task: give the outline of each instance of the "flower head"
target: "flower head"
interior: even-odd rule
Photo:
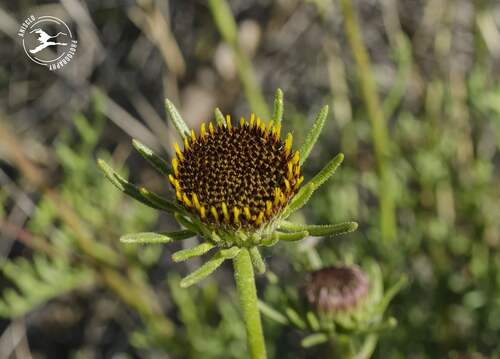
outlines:
[[[248,251],[257,272],[265,272],[265,264],[257,247],[274,245],[280,241],[297,241],[309,236],[329,237],[353,231],[358,227],[355,222],[318,225],[306,225],[289,222],[287,218],[306,204],[314,192],[333,175],[343,159],[343,155],[339,154],[331,159],[322,170],[302,186],[304,178],[301,174],[301,168],[311,151],[320,134],[328,114],[328,106],[324,106],[318,114],[313,125],[298,150],[292,150],[293,137],[289,132],[282,141],[281,126],[283,111],[283,92],[277,89],[272,120],[267,123],[252,115],[247,122],[243,117],[238,124],[233,124],[229,115],[225,119],[219,109],[215,110],[216,126],[212,123],[202,124],[198,134],[188,127],[173,104],[166,99],[166,109],[175,128],[182,139],[184,146],[174,145],[176,155],[171,166],[138,140],[133,140],[133,146],[160,174],[168,178],[175,194],[173,199],[163,197],[143,187],[137,187],[118,174],[102,159],[98,160],[99,165],[110,181],[120,190],[146,205],[172,214],[184,229],[167,233],[145,232],[125,235],[120,238],[123,243],[169,243],[198,235],[203,240],[198,246],[181,250],[173,254],[172,259],[177,262],[203,255],[212,250],[218,251],[206,263],[181,281],[181,285],[186,287],[198,282],[210,274],[226,260],[235,258],[241,251]]]
[[[305,287],[305,295],[310,305],[314,307],[320,312],[330,314],[349,311],[355,307],[367,296],[369,289],[369,283],[366,275],[358,266],[331,266],[310,273],[310,278]]]
[[[303,180],[300,172],[299,151],[292,152],[292,135],[289,133],[283,142],[280,137],[280,125],[274,125],[272,121],[267,124],[252,114],[248,122],[242,117],[238,126],[234,126],[227,115],[225,125],[202,124],[198,136],[192,129],[189,136],[185,136],[183,150],[175,143],[176,156],[172,161],[173,174],[168,177],[175,191],[178,202],[190,212],[196,214],[202,222],[215,227],[222,227],[229,230],[242,228],[249,231],[257,229],[271,222],[277,216],[296,193]]]

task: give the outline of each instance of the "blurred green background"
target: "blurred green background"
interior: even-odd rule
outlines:
[[[173,220],[125,198],[108,183],[96,168],[95,157],[105,157],[135,182],[165,194],[169,192],[167,180],[156,175],[131,148],[132,136],[166,157],[171,154],[175,131],[165,120],[164,98],[171,98],[191,127],[212,119],[215,105],[239,118],[254,111],[267,119],[274,91],[279,86],[285,93],[284,125],[300,144],[322,104],[331,105],[326,127],[304,170],[306,180],[339,151],[347,157],[337,174],[312,199],[311,204],[297,216],[318,223],[355,220],[361,225],[357,232],[333,241],[312,240],[293,246],[277,246],[265,253],[267,264],[286,286],[299,286],[311,264],[307,249],[314,246],[325,263],[378,261],[388,286],[404,273],[410,281],[388,310],[399,321],[397,329],[382,333],[374,358],[500,358],[500,5],[497,1],[439,0],[384,0],[234,1],[62,0],[58,2],[23,0],[0,3],[0,259],[0,358],[246,358],[245,337],[229,268],[225,267],[198,287],[187,290],[178,288],[178,279],[200,263],[173,264],[169,255],[181,247],[128,246],[117,243],[121,233],[175,229]],[[17,33],[21,23],[29,14],[55,16],[69,24],[79,41],[76,56],[61,70],[53,72],[28,60]],[[263,320],[271,358],[327,358],[321,351],[300,348],[301,332]],[[267,303],[277,305],[286,293],[271,277],[258,278],[259,294]]]

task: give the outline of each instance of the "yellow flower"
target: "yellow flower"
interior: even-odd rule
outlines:
[[[168,177],[176,195],[177,201],[189,211],[198,216],[201,221],[215,227],[222,227],[228,230],[241,228],[247,231],[253,231],[270,223],[277,217],[296,193],[303,180],[300,169],[299,152],[292,152],[293,135],[289,132],[283,142],[280,136],[280,125],[274,125],[272,121],[267,124],[252,114],[248,122],[243,117],[235,127],[227,115],[225,125],[214,126],[211,122],[207,126],[203,123],[198,134],[191,130],[190,135],[183,138],[184,145],[182,151],[179,145],[175,144],[176,157],[172,161],[172,174]]]

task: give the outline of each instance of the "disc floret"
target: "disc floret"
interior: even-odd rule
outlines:
[[[281,212],[296,193],[302,182],[299,151],[292,152],[293,135],[289,132],[283,142],[280,137],[281,126],[272,122],[266,123],[252,114],[248,122],[242,117],[238,125],[234,126],[229,115],[225,117],[225,122],[216,126],[211,122],[207,125],[202,123],[198,134],[191,130],[190,135],[183,138],[183,149],[176,143],[174,147],[176,155],[172,160],[173,173],[168,177],[175,192],[178,203],[195,215],[204,223],[211,227],[228,231],[243,230],[247,232],[254,232],[271,223]]]

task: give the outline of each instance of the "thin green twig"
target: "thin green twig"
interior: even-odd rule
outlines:
[[[247,98],[253,111],[261,117],[265,119],[269,119],[270,113],[261,90],[251,61],[247,54],[242,50],[238,43],[237,25],[228,3],[224,0],[210,0],[208,3],[210,9],[215,23],[225,42],[230,46],[234,53],[236,68]]]
[[[388,147],[389,141],[387,126],[382,107],[378,96],[376,84],[373,77],[369,56],[363,42],[358,21],[352,4],[352,0],[340,0],[346,34],[358,69],[358,78],[368,115],[372,125],[372,135],[379,176],[379,197],[381,234],[384,241],[389,242],[395,239],[396,235],[395,207],[389,175],[390,170],[388,165],[389,151]]]

